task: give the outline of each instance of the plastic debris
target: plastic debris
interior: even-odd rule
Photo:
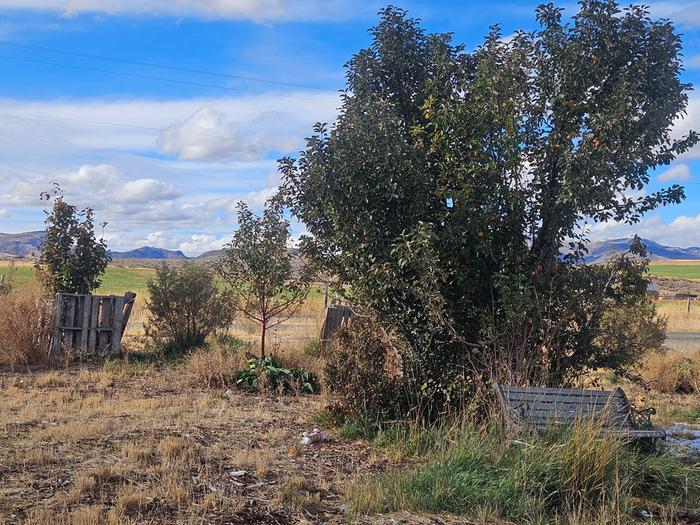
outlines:
[[[229,472],[229,476],[234,477],[241,477],[246,475],[247,473],[247,471],[243,470],[234,470],[236,471],[231,471]]]
[[[305,446],[320,443],[326,443],[330,442],[330,438],[323,432],[319,428],[315,428],[310,432],[303,432],[302,437],[300,443]]]

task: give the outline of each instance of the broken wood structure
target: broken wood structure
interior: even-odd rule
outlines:
[[[559,388],[543,388],[500,385],[494,381],[493,385],[500,408],[504,425],[518,429],[529,427],[541,433],[555,427],[569,427],[577,422],[588,421],[599,426],[601,434],[612,433],[635,439],[654,438],[665,438],[664,430],[654,430],[651,424],[651,415],[655,414],[655,409],[637,410],[628,400],[623,390],[619,387],[612,391]]]
[[[58,355],[63,348],[80,349],[90,353],[105,353],[111,355],[118,355],[121,351],[121,340],[125,330],[137,295],[132,292],[128,292],[123,296],[106,296],[83,294],[74,294],[60,293],[56,294],[54,314],[54,328],[50,350],[50,355]]]
[[[320,342],[324,347],[327,343],[339,329],[346,325],[349,320],[355,313],[353,309],[350,306],[339,304],[335,302],[328,306],[321,331]]]

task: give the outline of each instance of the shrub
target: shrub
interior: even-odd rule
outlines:
[[[326,364],[324,372],[325,383],[331,393],[340,397],[341,411],[365,415],[392,417],[401,413],[402,402],[401,373],[396,349],[388,338],[373,321],[357,317],[336,333],[326,354]]]
[[[233,317],[233,303],[228,295],[218,290],[213,273],[203,266],[188,262],[178,268],[171,268],[164,264],[157,272],[155,278],[148,281],[149,301],[147,305],[148,317],[146,328],[146,335],[155,341],[162,342],[166,353],[181,353],[204,344],[206,337],[215,330],[229,325]]]
[[[53,303],[51,298],[37,293],[23,292],[15,292],[4,295],[0,301],[0,363],[8,365],[13,369],[18,366],[25,366],[42,363],[47,360],[53,325]]]
[[[197,349],[186,357],[186,368],[195,381],[207,388],[221,388],[235,386],[237,372],[244,366],[245,362],[242,353],[217,344],[210,347],[202,347]]]
[[[652,389],[662,393],[675,394],[687,394],[700,393],[700,352],[686,353],[675,351],[661,352],[651,355],[646,361],[643,376]]]
[[[280,360],[276,356],[268,355],[262,358],[252,357],[248,360],[246,367],[238,371],[236,375],[236,385],[240,388],[251,391],[266,390],[288,393],[297,392],[308,394],[319,393],[320,385],[316,376],[312,372],[297,368],[285,368]]]

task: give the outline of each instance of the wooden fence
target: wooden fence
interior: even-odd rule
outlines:
[[[90,353],[99,352],[117,355],[121,352],[121,340],[134,304],[136,294],[128,292],[123,296],[105,296],[57,293],[56,298],[54,316],[54,329],[50,351],[53,356],[60,353],[62,348],[80,348]]]
[[[337,304],[331,304],[327,309],[321,332],[320,340],[322,345],[325,345],[340,328],[345,325],[354,314],[353,309],[349,306]]]

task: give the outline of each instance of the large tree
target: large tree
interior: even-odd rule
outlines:
[[[686,111],[688,85],[681,83],[680,39],[669,21],[652,21],[643,7],[621,10],[614,0],[584,0],[570,23],[562,20],[562,11],[550,3],[537,8],[540,30],[504,39],[496,26],[474,53],[468,54],[447,35],[427,34],[399,8],[383,9],[380,23],[372,30],[373,44],[350,60],[340,116],[331,128],[318,124],[299,160],[283,159],[284,193],[294,213],[305,223],[310,234],[301,243],[310,260],[337,276],[339,285],[397,329],[413,350],[407,359],[428,402],[440,406],[455,397],[455,388],[470,389],[496,374],[515,381],[562,384],[585,369],[605,364],[597,341],[607,312],[644,302],[644,263],[626,256],[604,267],[584,266],[587,222],[613,220],[634,223],[648,210],[683,199],[683,189],[677,185],[648,195],[643,191],[654,168],[668,164],[698,141],[696,132],[675,140],[670,132],[673,122]],[[644,255],[640,246],[633,246],[634,256]]]

